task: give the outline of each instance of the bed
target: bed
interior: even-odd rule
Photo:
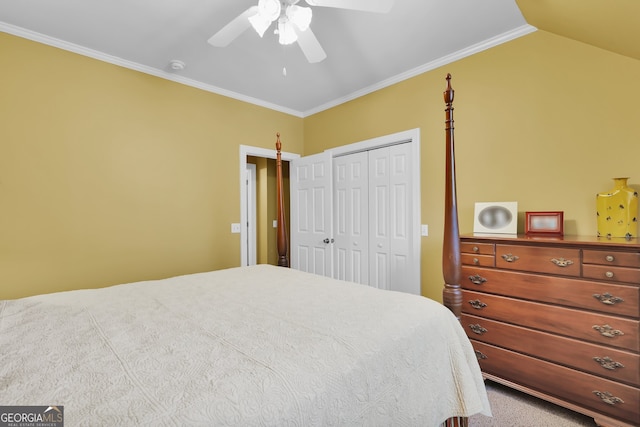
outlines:
[[[286,233],[278,231],[279,266],[262,265],[241,267],[97,289],[78,290],[0,301],[0,406],[49,405],[63,407],[65,426],[161,426],[419,426],[466,425],[469,415],[491,412],[476,356],[456,316],[456,257],[448,253],[458,243],[445,241],[457,236],[452,114],[453,92],[449,82],[444,96],[447,103],[447,186],[452,198],[446,202],[448,231],[444,243],[445,305],[425,298],[336,280],[286,268]],[[282,181],[278,171],[278,192],[280,200]]]

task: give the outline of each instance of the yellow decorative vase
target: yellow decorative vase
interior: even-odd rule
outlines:
[[[610,238],[615,237],[624,237],[628,239],[633,237],[637,237],[638,223],[638,193],[627,185],[628,177],[622,178],[614,178],[615,187],[608,192],[598,193],[596,202],[597,208],[597,226],[598,236]]]

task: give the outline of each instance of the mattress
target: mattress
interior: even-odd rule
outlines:
[[[378,289],[280,267],[256,265],[88,290],[76,290],[0,302],[0,405],[63,405],[65,426],[174,426],[437,426],[450,416],[491,415],[488,400],[475,354],[459,322],[445,306],[424,297]]]

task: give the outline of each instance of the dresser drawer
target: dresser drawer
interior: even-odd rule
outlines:
[[[595,264],[616,266],[636,268],[640,268],[640,252],[621,252],[601,250],[583,250],[583,263],[588,264]]]
[[[462,253],[461,256],[461,263],[464,265],[471,265],[489,267],[495,267],[495,260],[494,256],[485,255],[481,255]]]
[[[489,243],[467,242],[460,242],[460,249],[462,253],[465,253],[481,255],[491,255],[491,256],[495,255],[495,245]]]
[[[562,275],[580,277],[580,249],[530,246],[510,245],[496,245],[496,267],[505,269]]]
[[[608,266],[588,264],[583,264],[583,277],[593,279],[597,279],[610,281],[631,283],[636,285],[640,284],[640,269],[629,268],[625,267]]]
[[[538,391],[587,408],[634,425],[640,425],[640,388],[629,386],[545,361],[480,342],[472,341],[477,356],[483,372],[529,387]]]
[[[495,345],[532,356],[589,372],[596,375],[623,382],[636,386],[640,386],[640,355],[568,338],[467,314],[462,314],[461,323],[469,338]],[[482,330],[478,328],[483,328],[484,332],[479,335],[474,330]]]
[[[463,290],[462,311],[467,314],[478,315],[492,319],[578,339],[590,341],[598,344],[612,346],[637,352],[640,350],[640,321],[586,311],[567,308],[482,293]]]
[[[634,317],[638,317],[640,312],[640,287],[635,286],[606,283],[571,278],[540,275],[487,268],[479,268],[468,266],[462,266],[461,285],[463,289],[478,291],[536,301],[557,304],[565,306],[599,311],[604,313]]]

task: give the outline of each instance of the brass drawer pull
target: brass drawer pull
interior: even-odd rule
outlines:
[[[619,368],[624,368],[624,365],[622,363],[615,361],[609,357],[598,357],[596,356],[592,358],[595,361],[601,366],[606,369],[611,370],[615,370]]]
[[[474,265],[478,265],[480,261],[479,260],[478,258],[473,258],[472,262],[473,262]]]
[[[607,255],[605,258],[605,260],[609,262],[613,262],[614,260],[614,256],[612,255]]]
[[[483,277],[478,274],[474,274],[476,275],[470,276],[468,278],[473,284],[477,285],[481,285],[487,281],[487,279]]]
[[[603,392],[595,390],[592,392],[597,396],[605,403],[611,405],[615,405],[619,403],[624,403],[624,401],[618,397],[614,396],[609,392]]]
[[[469,303],[474,309],[481,310],[487,306],[487,305],[488,304],[484,303],[478,299],[474,300],[470,300]]]
[[[476,246],[475,245],[472,249],[473,252],[478,253],[479,251],[479,247]]]
[[[614,305],[618,303],[624,302],[624,299],[614,296],[607,292],[601,295],[599,294],[593,294],[594,299],[595,298],[602,303],[606,305]]]
[[[519,258],[519,257],[510,253],[506,254],[503,254],[502,257],[505,261],[510,263],[513,262],[517,261]]]
[[[477,350],[475,350],[475,353],[478,360],[487,359],[487,356],[483,353]]]
[[[573,264],[573,262],[574,261],[563,258],[557,258],[559,259],[554,258],[550,260],[550,261],[559,267],[565,267],[569,266]]]
[[[487,332],[487,329],[478,324],[470,324],[469,326],[471,330],[475,333],[479,335],[481,335]]]
[[[610,271],[606,271],[608,272],[605,272],[605,276],[608,278],[612,278],[614,277],[614,273]]]
[[[614,329],[609,325],[604,325],[602,326],[598,325],[594,325],[592,328],[598,331],[601,335],[606,337],[609,338],[616,338],[614,337],[625,335],[622,331]]]

